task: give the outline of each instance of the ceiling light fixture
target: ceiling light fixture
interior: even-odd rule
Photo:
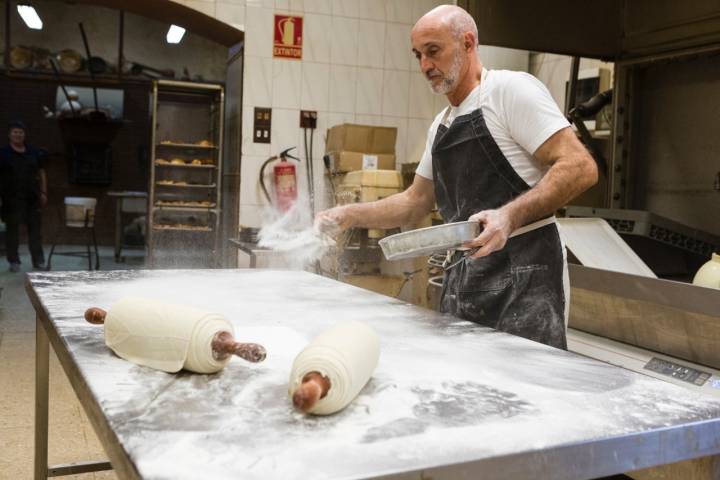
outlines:
[[[176,44],[180,43],[185,33],[185,29],[176,25],[171,25],[167,33],[166,37],[166,41],[172,44]]]
[[[19,14],[29,29],[41,30],[43,26],[43,23],[35,9],[31,6],[27,5],[17,5],[17,10]]]

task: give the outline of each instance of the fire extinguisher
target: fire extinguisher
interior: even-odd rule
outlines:
[[[292,147],[283,151],[277,156],[273,156],[266,160],[261,167],[259,175],[260,184],[267,200],[271,205],[275,204],[278,210],[282,212],[287,212],[297,199],[297,184],[296,167],[286,159],[290,158],[299,162],[299,158],[288,153],[296,147]],[[264,176],[264,170],[269,163],[278,159],[281,160],[275,164],[273,168],[273,182],[275,193],[275,202],[273,202],[265,185]]]

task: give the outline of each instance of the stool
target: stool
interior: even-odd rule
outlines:
[[[61,214],[61,222],[62,228],[60,232],[56,237],[50,251],[47,263],[47,269],[50,270],[53,255],[79,256],[88,258],[88,270],[93,270],[91,246],[94,251],[95,261],[95,269],[99,270],[100,264],[95,232],[94,225],[94,215],[97,199],[88,197],[65,197],[64,202],[64,215]],[[56,252],[56,247],[65,237],[69,230],[67,229],[83,229],[86,234],[85,251],[76,251]]]
[[[115,197],[115,228],[114,253],[115,263],[123,262],[125,258],[121,255],[123,248],[142,248],[144,251],[144,244],[126,244],[125,239],[123,216],[125,214],[133,214],[136,218],[147,214],[147,193],[134,191],[111,191],[106,194],[111,197]],[[146,235],[142,232],[143,240]]]

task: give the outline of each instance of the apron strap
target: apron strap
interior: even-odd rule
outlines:
[[[526,225],[515,230],[511,234],[508,238],[510,238],[521,235],[553,223],[556,223],[556,219],[554,215],[548,217]]]
[[[450,105],[448,105],[445,110],[443,116],[439,125],[445,125],[450,113],[452,106]]]

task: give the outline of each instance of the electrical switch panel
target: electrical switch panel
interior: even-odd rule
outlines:
[[[253,143],[271,143],[271,108],[255,107],[254,113]]]

